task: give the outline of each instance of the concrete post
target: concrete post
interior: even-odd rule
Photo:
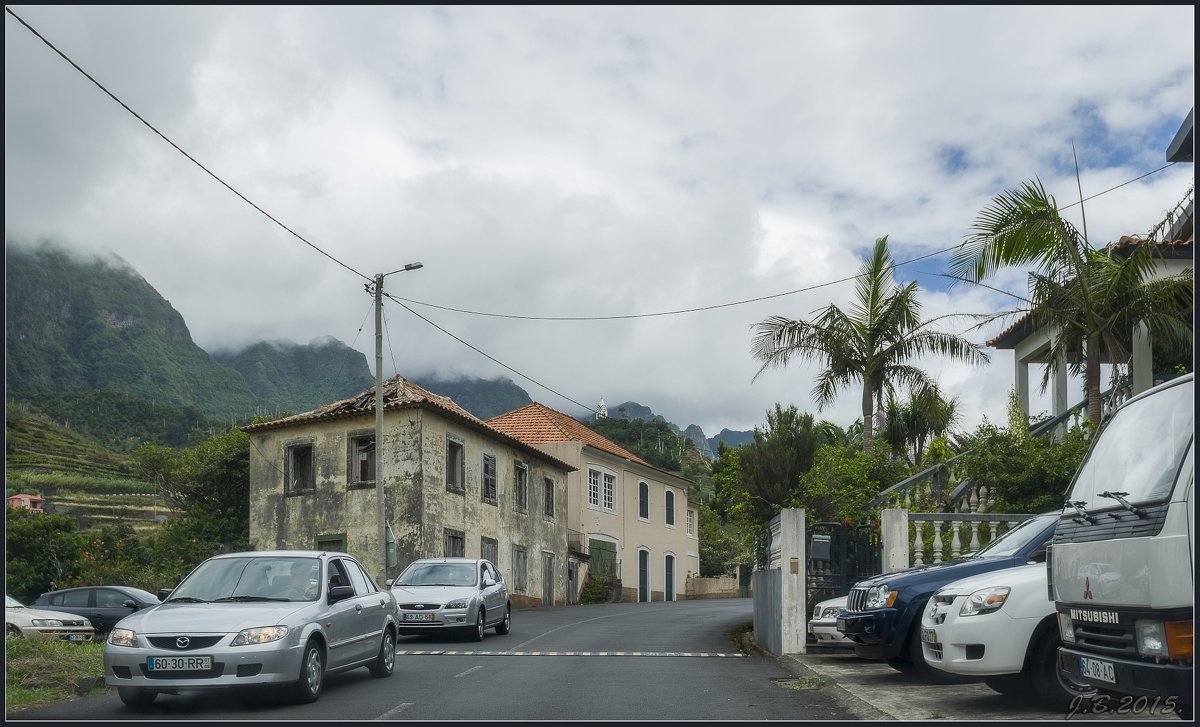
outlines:
[[[784,509],[781,513],[781,565],[782,569],[781,592],[781,645],[783,654],[806,653],[806,628],[807,622],[806,573],[805,509]]]
[[[892,508],[882,510],[880,526],[883,552],[882,567],[885,573],[906,569],[910,566],[910,552],[908,528],[908,511],[904,509]]]

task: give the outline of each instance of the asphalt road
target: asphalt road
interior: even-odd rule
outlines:
[[[727,634],[752,620],[752,604],[749,598],[641,604],[610,604],[515,611],[511,633],[501,637],[490,630],[482,643],[421,636],[400,637],[396,670],[388,679],[374,679],[363,669],[329,677],[320,701],[308,705],[287,704],[266,693],[199,692],[160,696],[151,707],[126,708],[114,693],[5,715],[7,720],[107,721],[391,721],[665,720],[710,721],[755,720],[849,720],[857,718],[827,693],[812,688],[773,657],[741,654]]]

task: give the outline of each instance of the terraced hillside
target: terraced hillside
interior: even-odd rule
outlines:
[[[131,459],[106,449],[96,441],[72,431],[39,414],[6,405],[6,453],[5,484],[6,496],[18,493],[36,494],[44,498],[47,512],[72,516],[81,531],[126,521],[136,530],[146,530],[175,515],[157,495],[154,484],[137,480]]]

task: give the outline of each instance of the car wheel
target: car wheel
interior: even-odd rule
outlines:
[[[908,651],[911,670],[923,679],[935,684],[964,684],[976,681],[972,678],[946,672],[931,665],[925,660],[921,637],[921,623],[917,619],[909,637],[909,647]]]
[[[1037,698],[1046,706],[1064,711],[1089,705],[1098,692],[1095,688],[1075,682],[1058,670],[1057,650],[1061,640],[1053,629],[1044,635],[1034,648],[1029,667],[1033,690]]]
[[[298,702],[315,702],[319,697],[323,686],[324,666],[323,653],[318,643],[314,640],[309,640],[306,646],[300,668],[299,676],[292,689],[292,695]]]
[[[147,706],[153,703],[157,696],[157,692],[152,690],[132,687],[118,687],[118,696],[125,705],[130,706]]]
[[[23,638],[23,635],[17,626],[13,624],[6,624],[5,633],[5,639]]]
[[[511,626],[511,606],[506,605],[504,617],[501,623],[497,624],[495,628],[496,633],[500,635],[506,635],[510,632]]]
[[[382,640],[379,653],[376,660],[370,665],[369,670],[373,677],[382,678],[388,677],[392,674],[394,667],[396,652],[395,636],[390,629],[385,629]]]
[[[484,610],[481,606],[477,614],[476,624],[470,635],[470,639],[475,642],[479,642],[483,640],[485,632],[485,614]]]

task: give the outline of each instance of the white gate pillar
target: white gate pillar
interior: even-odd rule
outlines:
[[[806,632],[807,622],[806,577],[805,510],[792,508],[781,511],[781,565],[782,569],[781,596],[781,645],[783,654],[806,653]]]
[[[907,569],[910,565],[910,560],[908,526],[908,511],[904,509],[891,508],[882,510],[880,526],[882,545],[882,568],[884,573]]]

